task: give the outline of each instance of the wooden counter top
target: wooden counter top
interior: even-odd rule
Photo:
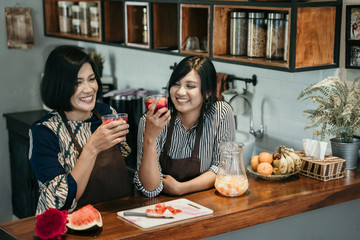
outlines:
[[[130,209],[175,199],[174,197],[160,196],[151,199],[141,196],[126,197],[116,200],[95,205],[102,215],[103,219],[103,228],[96,233],[80,236],[66,233],[66,239],[92,239],[95,235],[97,239],[161,239],[165,238],[178,239],[199,239],[239,229],[316,209],[360,198],[360,166],[355,170],[346,170],[345,178],[324,182],[299,175],[295,175],[285,180],[279,181],[265,181],[248,173],[249,183],[249,189],[243,196],[232,198],[221,196],[214,188],[204,191],[182,196],[183,197],[214,210],[213,214],[160,226],[144,230],[118,217],[115,213],[121,210]],[[36,218],[30,217],[19,220],[0,224],[0,239],[13,239],[12,236],[18,239],[34,239]]]

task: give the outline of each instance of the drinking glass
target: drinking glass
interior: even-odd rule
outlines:
[[[117,113],[115,114],[110,114],[102,115],[101,117],[103,124],[106,124],[113,121],[118,120],[124,120],[126,123],[128,120],[128,114],[126,113]],[[124,135],[120,137],[125,137],[125,135]]]
[[[166,107],[164,108],[168,108],[168,95],[167,93],[163,93],[161,94],[153,95],[142,98],[144,99],[144,103],[147,110],[148,111],[152,104],[153,103],[155,102],[158,97],[159,99],[159,100],[154,111],[154,115],[159,109]]]

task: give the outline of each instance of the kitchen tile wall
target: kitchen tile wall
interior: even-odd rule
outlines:
[[[218,62],[214,61],[215,66],[217,71],[235,75],[239,77],[251,78],[253,74],[257,75],[258,82],[256,86],[248,85],[248,90],[251,95],[254,119],[254,126],[255,130],[259,129],[262,118],[265,129],[265,134],[263,138],[257,140],[257,144],[256,152],[265,150],[272,151],[280,145],[284,145],[298,149],[302,149],[302,138],[312,138],[312,130],[303,131],[307,120],[303,117],[303,111],[306,107],[306,103],[297,101],[297,97],[302,89],[312,83],[318,82],[325,77],[338,74],[338,69],[291,73]],[[166,85],[172,71],[169,67],[175,62],[179,62],[183,57],[154,53],[143,51],[135,51],[126,49],[100,45],[95,45],[96,50],[102,52],[105,56],[110,55],[111,64],[105,64],[104,74],[115,74],[116,82],[119,90],[126,87],[142,87],[153,90],[159,90]],[[249,131],[249,113],[237,116],[238,126],[239,130]],[[244,82],[236,81],[236,88],[241,89],[245,87]],[[80,43],[84,47],[94,47],[94,44]],[[112,68],[116,68],[115,72]]]

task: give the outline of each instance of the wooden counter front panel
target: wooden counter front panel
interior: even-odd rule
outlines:
[[[304,7],[302,8],[298,8],[297,19],[296,48],[296,59],[295,66],[296,68],[334,64],[335,29],[336,11],[336,7]]]
[[[168,224],[148,229],[142,229],[115,215],[118,211],[135,208],[172,200],[177,198],[161,195],[155,198],[149,198],[138,196],[127,197],[95,205],[103,217],[103,228],[98,232],[91,235],[81,236],[68,233],[65,237],[67,240],[90,239],[94,238],[103,240],[114,239],[159,239],[171,236],[172,239],[199,239],[243,228],[324,207],[360,198],[360,166],[355,170],[347,170],[344,178],[326,182],[320,181],[300,175],[296,175],[282,181],[267,181],[249,174],[249,189],[244,195],[235,198],[223,197],[213,188],[208,190],[185,195],[183,197],[214,210],[213,214],[178,222]],[[32,217],[3,224],[0,224],[0,240],[2,235],[8,233],[20,239],[31,240],[36,236],[35,229],[36,218]]]

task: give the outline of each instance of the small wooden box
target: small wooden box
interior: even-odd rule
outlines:
[[[337,179],[343,178],[345,171],[345,164],[346,160],[338,157],[332,156],[325,156],[325,160],[316,159],[312,157],[306,157],[304,151],[296,151],[296,154],[299,155],[302,160],[302,166],[301,164],[300,174],[323,181],[327,181]]]

